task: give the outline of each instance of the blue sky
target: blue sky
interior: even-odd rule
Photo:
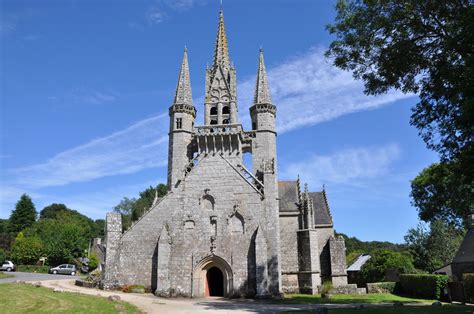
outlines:
[[[197,124],[202,124],[203,95],[206,63],[211,63],[218,19],[219,1],[194,0],[112,1],[48,1],[2,0],[1,5],[0,35],[1,127],[0,218],[7,218],[21,194],[26,192],[33,198],[38,210],[53,202],[61,202],[93,218],[103,218],[124,196],[133,197],[147,186],[166,181],[168,109],[172,101],[184,45],[188,48],[193,95],[198,112]],[[263,47],[273,100],[277,107],[279,179],[295,179],[298,173],[312,190],[319,190],[325,184],[337,231],[366,240],[383,240],[402,242],[407,229],[417,224],[417,211],[409,204],[410,181],[422,169],[437,159],[437,155],[427,149],[414,128],[409,125],[410,108],[417,100],[416,96],[402,94],[396,91],[377,97],[363,95],[362,83],[354,80],[351,75],[336,68],[323,55],[331,40],[324,27],[334,19],[334,1],[294,0],[224,0],[224,14],[231,58],[237,70],[240,120],[248,128],[248,109],[252,101],[259,47]]]

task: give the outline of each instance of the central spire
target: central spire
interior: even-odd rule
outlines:
[[[230,68],[230,60],[229,55],[227,38],[225,30],[224,21],[223,11],[221,8],[220,13],[217,35],[214,54],[214,66],[221,65],[225,67]]]

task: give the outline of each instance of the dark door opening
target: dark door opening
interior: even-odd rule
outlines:
[[[207,283],[209,294],[209,296],[224,296],[224,284],[222,271],[217,267],[213,267],[208,270],[206,275]]]

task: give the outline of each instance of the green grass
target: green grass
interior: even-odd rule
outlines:
[[[14,277],[13,275],[4,273],[5,272],[0,272],[0,279],[2,279]]]
[[[134,306],[124,302],[113,302],[103,297],[78,294],[66,292],[54,292],[50,289],[42,287],[37,287],[27,284],[2,284],[0,287],[0,313],[100,313],[117,313],[121,310],[125,313],[142,313]]]
[[[442,307],[420,306],[385,307],[368,308],[360,309],[329,309],[329,314],[471,314],[474,312],[474,308],[472,306],[450,305],[443,305]],[[290,314],[304,314],[315,313],[315,311],[289,311],[283,313]]]
[[[399,296],[392,294],[388,293],[382,294],[348,295],[335,295],[328,299],[323,298],[319,295],[293,294],[287,295],[281,300],[275,302],[290,304],[343,304],[366,303],[374,304],[381,303],[389,303],[398,301],[405,303],[431,303],[436,300],[429,300],[410,298]]]

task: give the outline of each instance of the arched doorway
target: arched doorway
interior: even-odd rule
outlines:
[[[224,296],[224,283],[222,271],[218,268],[214,266],[207,270],[206,276],[207,294],[209,296]]]
[[[233,273],[229,263],[219,256],[213,255],[208,255],[200,260],[196,265],[194,269],[193,280],[193,297],[201,297],[218,296],[229,297],[233,295]]]

